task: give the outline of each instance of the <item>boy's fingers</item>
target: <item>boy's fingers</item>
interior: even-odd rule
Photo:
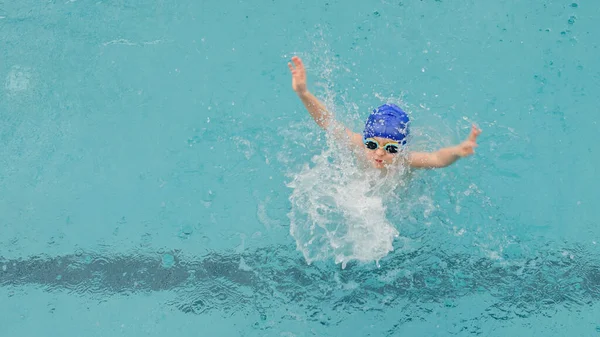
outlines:
[[[297,68],[303,68],[303,64],[300,58],[296,56],[292,58],[292,60]]]
[[[481,130],[477,128],[473,125],[470,133],[468,138],[470,142],[471,141],[475,142],[477,138],[481,132]]]

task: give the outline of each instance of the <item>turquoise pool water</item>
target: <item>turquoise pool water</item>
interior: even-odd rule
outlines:
[[[0,336],[60,335],[65,336],[385,336],[600,336],[599,183],[592,170],[600,164],[598,126],[600,65],[597,61],[600,5],[593,2],[551,1],[294,1],[222,2],[210,1],[41,1],[0,1]],[[338,118],[358,132],[370,109],[386,101],[398,102],[410,113],[414,128],[413,149],[432,150],[461,141],[473,121],[483,129],[477,155],[444,170],[416,172],[400,194],[366,197],[350,187],[340,193],[378,206],[362,218],[333,212],[319,215],[341,226],[384,222],[399,230],[391,252],[378,261],[351,262],[343,269],[330,254],[308,264],[289,227],[317,219],[312,206],[325,204],[323,192],[337,188],[336,182],[318,177],[342,156],[331,147],[291,90],[287,61],[299,54],[307,63],[310,89],[334,110]],[[353,182],[343,168],[340,179]]]

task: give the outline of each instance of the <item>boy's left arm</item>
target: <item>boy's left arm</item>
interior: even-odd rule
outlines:
[[[439,168],[446,167],[452,164],[460,158],[469,156],[475,153],[475,149],[477,146],[476,140],[481,132],[474,124],[467,139],[459,145],[450,147],[444,148],[432,153],[412,152],[410,155],[410,166],[414,168]]]

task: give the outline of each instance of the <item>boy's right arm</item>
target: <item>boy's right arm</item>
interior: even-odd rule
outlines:
[[[299,57],[295,56],[292,59],[294,65],[287,63],[292,75],[292,87],[312,117],[319,126],[325,130],[329,130],[335,122],[333,114],[327,110],[324,104],[308,91],[306,83],[306,72],[302,61]],[[342,125],[334,125],[345,131],[340,134],[337,127],[333,130],[336,135],[341,136],[345,135],[350,139],[351,143],[358,146],[362,145],[362,137],[358,134],[351,131]]]

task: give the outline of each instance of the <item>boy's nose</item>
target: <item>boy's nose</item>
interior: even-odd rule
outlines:
[[[379,148],[376,150],[376,154],[379,156],[384,156],[385,154],[385,150],[381,149],[383,148]]]

